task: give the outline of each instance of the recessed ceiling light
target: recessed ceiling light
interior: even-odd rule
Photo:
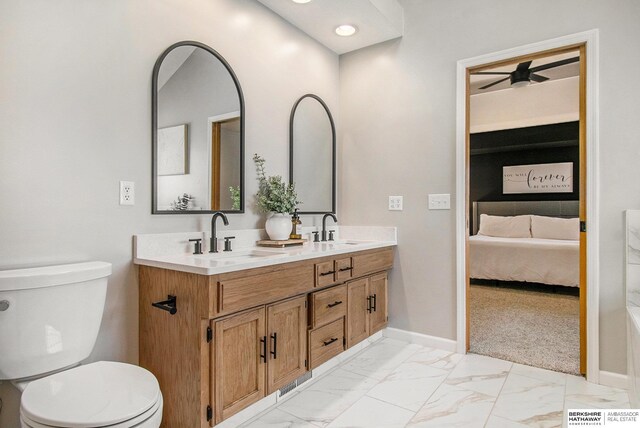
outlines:
[[[357,28],[353,25],[348,24],[344,24],[337,27],[336,27],[335,31],[337,35],[342,36],[351,36],[353,35],[357,32]]]
[[[304,4],[308,3],[312,0],[291,0],[295,3],[302,4]]]

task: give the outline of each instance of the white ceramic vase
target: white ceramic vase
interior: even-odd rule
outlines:
[[[290,218],[288,214],[284,213],[272,213],[270,217],[266,221],[265,225],[265,229],[268,235],[271,240],[288,240],[289,238],[292,227],[292,223]]]

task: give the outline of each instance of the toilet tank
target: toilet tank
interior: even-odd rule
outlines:
[[[94,347],[103,314],[107,285],[107,278],[111,273],[111,264],[103,262],[87,262],[81,263],[0,271],[0,380],[13,380],[36,376],[76,364],[88,357]]]

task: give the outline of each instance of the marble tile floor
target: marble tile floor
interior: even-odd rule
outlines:
[[[593,384],[579,377],[518,364],[474,354],[462,355],[387,338],[383,338],[350,359],[291,393],[289,397],[241,426],[247,428],[293,427],[298,428],[373,427],[484,427],[491,428],[514,427],[563,427],[566,409],[605,408],[628,408],[630,404],[627,391]]]

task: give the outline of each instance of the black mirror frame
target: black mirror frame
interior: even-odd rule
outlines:
[[[295,102],[292,108],[290,116],[289,136],[290,141],[289,162],[289,183],[293,183],[294,161],[293,163],[294,143],[293,129],[294,123],[294,118],[296,110],[301,101],[306,98],[312,98],[318,101],[322,105],[326,112],[330,121],[332,137],[332,202],[331,213],[336,214],[336,134],[334,121],[331,113],[325,102],[318,96],[314,94],[305,94]],[[324,214],[328,211],[309,211],[299,210],[298,214]]]
[[[244,96],[238,78],[229,64],[216,50],[202,43],[194,41],[181,41],[172,45],[163,52],[157,60],[154,66],[152,76],[152,197],[151,201],[152,205],[152,214],[210,214],[216,212],[215,210],[182,211],[162,210],[157,210],[157,153],[156,149],[157,143],[157,124],[158,120],[157,109],[158,98],[157,91],[159,70],[164,59],[171,51],[180,46],[192,46],[204,49],[210,53],[222,63],[232,78],[238,93],[240,108],[240,206],[239,210],[220,210],[227,214],[241,214],[245,212],[245,161],[244,157],[245,153],[245,119]]]

